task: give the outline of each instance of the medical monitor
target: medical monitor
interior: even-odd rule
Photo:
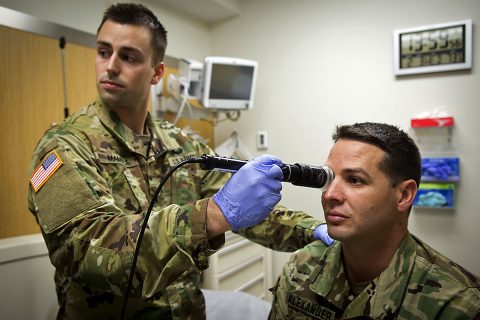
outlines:
[[[203,79],[202,104],[207,108],[231,110],[246,109],[252,108],[258,63],[254,61],[229,57],[218,57],[210,56],[205,58],[203,70]]]

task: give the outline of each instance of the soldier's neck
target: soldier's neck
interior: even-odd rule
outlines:
[[[145,133],[145,124],[148,112],[147,106],[143,108],[132,109],[122,108],[116,108],[114,109],[116,113],[124,125],[125,124],[129,128],[135,133],[141,135]]]
[[[378,241],[360,241],[356,243],[342,243],[342,254],[345,270],[349,281],[356,283],[362,283],[373,280],[381,274],[388,266],[392,258],[399,247],[406,233],[400,233],[386,237]]]

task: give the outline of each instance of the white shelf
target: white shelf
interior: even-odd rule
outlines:
[[[225,246],[215,254],[209,257],[209,268],[203,272],[203,279],[202,288],[206,289],[226,291],[239,291],[249,293],[262,299],[269,300],[269,289],[272,285],[271,258],[271,252],[272,251],[231,232],[227,232]]]

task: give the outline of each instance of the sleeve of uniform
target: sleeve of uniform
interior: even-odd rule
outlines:
[[[435,319],[443,320],[458,319],[471,319],[480,320],[480,288],[476,287],[471,287],[461,292],[452,299],[445,304],[440,313],[440,314],[435,317]]]
[[[318,225],[322,222],[301,211],[290,210],[282,206],[278,205],[263,222],[251,228],[240,230],[238,233],[250,240],[272,249],[279,251],[291,252],[303,247],[313,241],[313,232]],[[211,171],[205,171],[202,188],[202,197],[210,197],[215,193],[226,183],[231,174]],[[197,144],[198,150],[196,150],[197,154],[208,154],[215,155],[214,151],[207,146],[202,144]]]
[[[52,263],[59,271],[90,287],[121,294],[126,285],[136,243],[145,212],[127,215],[116,206],[111,188],[95,165],[94,157],[86,141],[74,134],[48,134],[41,140],[32,160],[31,172],[45,161],[45,156],[54,149],[63,163],[44,183],[37,191],[29,189],[29,208],[39,223],[49,251]],[[134,296],[151,297],[177,278],[182,273],[193,268],[199,272],[208,266],[207,257],[223,244],[223,239],[215,239],[209,242],[206,235],[206,207],[208,198],[182,206],[172,205],[162,208],[154,208],[151,214],[148,227],[145,232],[137,265],[137,277],[134,287],[141,290],[135,290]]]
[[[318,225],[323,223],[304,212],[291,210],[279,205],[277,205],[267,218],[259,224],[250,228],[239,230],[238,233],[250,240],[277,251],[292,252],[314,241],[313,232]]]
[[[231,173],[209,170],[201,170],[203,174],[201,181],[201,193],[203,198],[211,197],[222,188],[231,176]],[[202,156],[200,155],[206,154],[214,156],[218,156],[217,155],[214,150],[213,150],[207,145],[200,142],[201,141],[192,140],[191,142],[197,156]]]

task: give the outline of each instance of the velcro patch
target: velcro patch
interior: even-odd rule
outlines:
[[[48,180],[57,170],[63,163],[63,162],[54,149],[45,157],[45,159],[35,170],[30,178],[30,182],[35,192],[37,192]]]
[[[181,156],[171,157],[168,159],[170,166],[174,166],[177,165],[183,161],[191,159],[195,157],[195,153],[192,152]]]
[[[300,311],[316,319],[327,320],[335,320],[335,312],[331,310],[326,307],[322,306],[307,299],[294,294],[288,294],[287,302],[288,306]]]

